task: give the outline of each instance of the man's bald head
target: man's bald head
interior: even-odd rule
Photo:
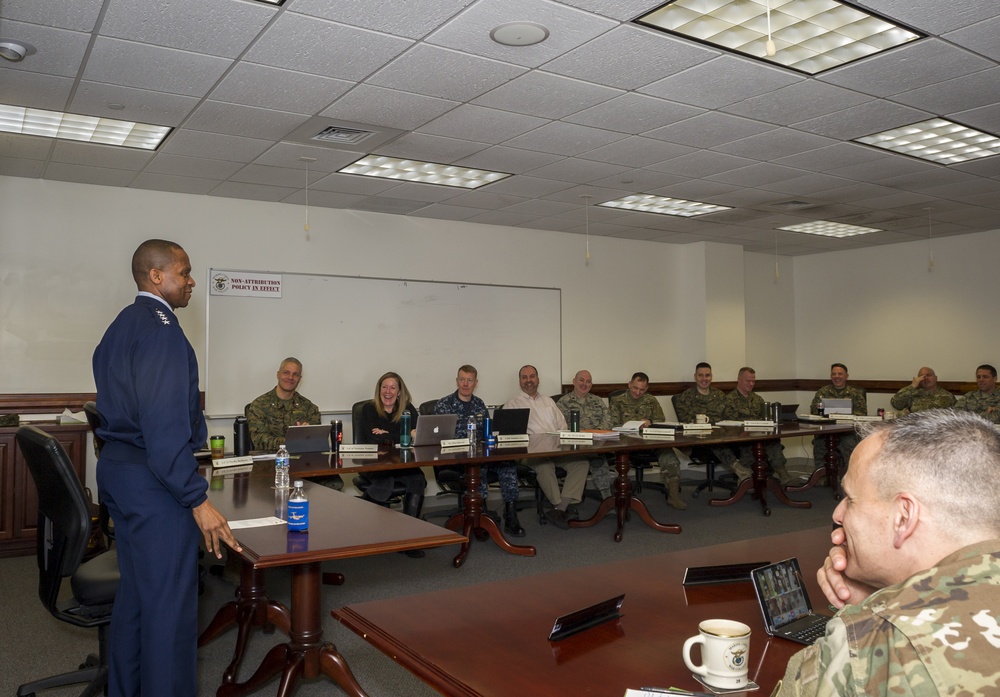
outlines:
[[[133,277],[139,290],[149,290],[148,286],[150,285],[149,272],[154,269],[163,270],[175,261],[175,250],[183,251],[182,247],[176,243],[160,239],[150,239],[140,244],[133,254],[131,267]]]

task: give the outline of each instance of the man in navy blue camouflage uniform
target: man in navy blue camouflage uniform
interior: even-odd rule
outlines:
[[[113,697],[194,696],[197,691],[197,554],[199,531],[209,552],[221,558],[221,541],[240,551],[226,520],[207,499],[208,482],[199,474],[194,452],[205,444],[208,429],[200,406],[197,359],[172,310],[187,306],[194,286],[189,257],[179,245],[162,240],[148,240],[135,249],[131,269],[139,291],[134,303],[123,310],[109,327],[94,354],[93,365],[101,423],[96,433],[105,441],[96,469],[100,496],[109,508],[115,528],[120,580],[111,620],[109,694]]]

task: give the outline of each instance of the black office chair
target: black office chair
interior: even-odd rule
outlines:
[[[646,470],[658,465],[658,453],[654,450],[647,451],[630,451],[629,456],[631,469],[634,473],[635,485],[635,493],[641,493],[643,489],[644,485],[664,491],[664,486],[658,482],[653,482],[645,483],[644,476]],[[625,388],[610,392],[608,396],[609,402],[613,398],[626,392]]]
[[[119,582],[116,551],[101,554],[84,563],[82,561],[91,532],[90,502],[86,498],[83,487],[65,451],[56,439],[33,426],[23,426],[16,432],[16,439],[36,485],[38,496],[37,560],[39,571],[39,596],[48,611],[58,619],[76,626],[98,628],[99,655],[89,655],[78,671],[50,677],[21,685],[17,692],[18,697],[29,697],[41,690],[87,682],[83,696],[103,694],[106,688],[108,673],[108,633],[112,607]],[[63,579],[70,577],[71,598],[59,600]]]
[[[715,471],[715,466],[721,463],[708,446],[693,446],[687,454],[693,464],[706,466],[706,478],[698,484],[692,496],[697,498],[702,491],[706,489],[710,492],[717,486],[726,490],[732,495],[738,487],[736,476],[731,473],[725,473],[716,478]],[[678,395],[674,394],[671,399],[676,414]]]
[[[388,499],[384,502],[371,501],[387,507],[401,502],[406,492],[406,484],[396,479],[393,484],[392,491]],[[352,428],[354,431],[354,443],[364,442],[358,437],[357,428],[361,421],[361,417],[363,406],[372,400],[362,400],[352,405]],[[366,493],[372,482],[370,478],[364,473],[358,473],[352,480],[353,485],[362,493],[362,498],[369,500]]]

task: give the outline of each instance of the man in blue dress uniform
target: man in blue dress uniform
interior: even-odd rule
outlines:
[[[240,550],[225,518],[207,499],[208,482],[199,474],[194,452],[205,444],[208,429],[200,407],[197,359],[172,310],[187,306],[194,286],[188,254],[177,244],[162,240],[148,240],[135,249],[131,269],[139,291],[134,304],[124,309],[109,327],[92,358],[101,423],[97,433],[105,442],[98,462],[97,479],[101,499],[107,504],[115,527],[120,580],[111,621],[109,694],[115,697],[193,697],[197,691],[197,550],[200,531],[208,551],[221,558],[221,541]]]

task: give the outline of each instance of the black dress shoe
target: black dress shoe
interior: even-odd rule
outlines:
[[[425,554],[424,550],[420,549],[414,549],[410,550],[406,550],[399,552],[411,558],[424,558]]]
[[[547,520],[560,529],[567,530],[570,528],[568,518],[566,512],[556,509],[550,509],[544,512]]]
[[[517,538],[524,537],[526,533],[524,529],[520,524],[517,515],[516,502],[512,502],[504,504],[504,530],[507,535]]]

